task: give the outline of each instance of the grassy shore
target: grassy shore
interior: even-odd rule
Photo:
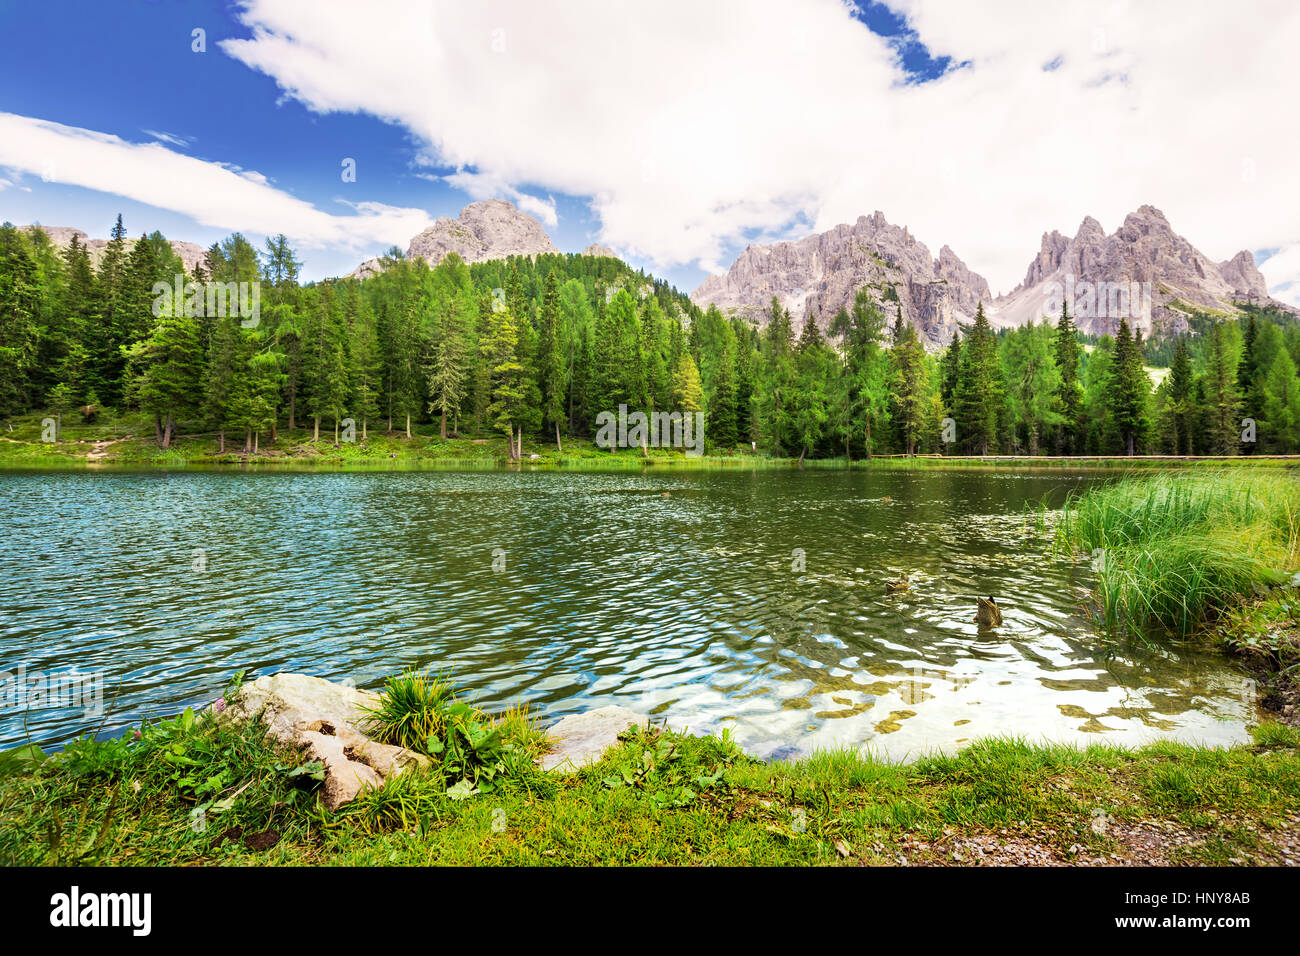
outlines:
[[[1299,722],[1300,688],[1300,482],[1286,473],[1216,470],[1203,472],[1162,474],[1122,480],[1068,498],[1055,530],[1058,545],[1089,557],[1100,578],[1095,595],[1098,616],[1106,628],[1141,639],[1190,638],[1219,644],[1242,657],[1263,683],[1263,705],[1289,722]]]
[[[545,739],[520,711],[494,719],[465,710],[458,716],[478,728],[453,747],[446,700],[439,718],[402,719],[412,707],[391,692],[384,697],[411,744],[430,731],[432,769],[406,772],[332,813],[318,805],[320,767],[268,744],[258,723],[231,725],[188,712],[113,741],[76,743],[54,756],[15,751],[0,760],[0,863],[39,865],[430,865],[668,865],[1273,864],[1300,864],[1300,730],[1272,723],[1257,728],[1253,745],[1224,750],[1162,744],[1133,751],[1097,745],[1084,750],[1005,739],[982,739],[952,756],[933,756],[903,766],[845,751],[823,753],[794,762],[760,762],[746,757],[726,737],[688,736],[656,728],[630,729],[598,764],[569,777],[543,773],[530,760]]]
[[[522,462],[508,462],[505,438],[441,437],[435,425],[416,425],[409,439],[403,430],[388,431],[382,422],[372,423],[363,438],[359,428],[354,442],[335,442],[332,427],[323,428],[318,440],[311,428],[279,429],[274,442],[262,439],[255,454],[243,452],[243,435],[227,434],[223,452],[217,432],[181,431],[166,450],[155,442],[153,421],[138,412],[118,416],[109,411],[87,424],[76,414],[64,414],[57,441],[46,441],[48,413],[15,417],[0,425],[0,468],[211,466],[232,465],[265,468],[397,469],[526,467],[589,470],[636,470],[652,467],[695,469],[729,468],[906,469],[1120,470],[1157,469],[1192,466],[1223,468],[1256,467],[1300,468],[1300,457],[1260,456],[1225,458],[1150,457],[948,456],[876,456],[871,459],[804,459],[776,456],[742,446],[731,449],[711,449],[701,457],[688,457],[679,449],[603,449],[587,438],[565,438],[561,445],[525,436]]]

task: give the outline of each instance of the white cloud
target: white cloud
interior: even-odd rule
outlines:
[[[1282,301],[1300,308],[1300,242],[1279,250],[1258,267],[1265,277],[1272,295]]]
[[[193,141],[193,137],[188,137],[163,131],[159,131],[148,129],[142,129],[141,131],[158,141],[182,148],[187,148]]]
[[[438,178],[463,191],[476,200],[496,198],[504,198],[513,202],[522,210],[534,216],[547,225],[555,227],[558,222],[554,198],[544,200],[524,193],[498,176],[462,170],[455,173]],[[436,178],[427,176],[421,178]]]
[[[1298,99],[1300,81],[1290,65],[1300,42],[1300,7],[1284,0],[1188,9],[1182,0],[1046,3],[1039,0],[890,0],[933,52],[971,63],[931,83],[905,85],[892,47],[851,17],[842,0],[667,0],[635,7],[598,0],[567,0],[563,4],[444,0],[323,6],[308,0],[245,0],[241,16],[254,36],[222,41],[224,52],[275,78],[286,93],[316,111],[362,111],[406,127],[425,145],[428,160],[463,171],[450,178],[475,197],[490,186],[508,197],[522,186],[590,197],[604,242],[663,266],[691,263],[715,267],[745,235],[786,232],[801,214],[819,229],[880,209],[936,249],[946,242],[1004,292],[1019,281],[1045,229],[1072,233],[1086,214],[1115,229],[1125,214],[1147,201],[1165,210],[1175,228],[1217,260],[1246,248],[1283,246],[1300,240],[1293,199],[1300,194],[1300,128],[1277,109]]]
[[[425,211],[373,203],[354,203],[355,215],[333,215],[272,186],[264,175],[222,163],[208,162],[171,151],[158,143],[135,144],[108,134],[7,113],[0,113],[0,166],[34,174],[49,182],[63,183],[114,194],[190,216],[201,225],[268,235],[282,232],[306,246],[363,249],[380,243],[403,245],[432,221]]]

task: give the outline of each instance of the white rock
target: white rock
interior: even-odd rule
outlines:
[[[563,718],[547,731],[554,741],[553,750],[542,757],[539,764],[543,770],[555,770],[561,772],[574,772],[600,760],[606,750],[617,743],[618,735],[633,725],[641,727],[649,726],[650,718],[622,706],[611,705]]]
[[[319,760],[326,770],[322,802],[330,810],[353,800],[363,789],[380,786],[385,779],[413,767],[429,766],[428,758],[405,749],[376,742],[365,737],[368,722],[364,711],[378,700],[377,694],[305,675],[282,673],[262,676],[240,688],[228,701],[226,709],[217,715],[218,722],[237,724],[260,718],[268,726],[267,735],[284,744],[303,749],[307,760]]]

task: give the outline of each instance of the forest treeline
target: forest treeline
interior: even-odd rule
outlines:
[[[0,415],[113,408],[148,413],[164,448],[182,427],[255,452],[282,428],[306,428],[336,443],[350,418],[361,441],[373,427],[411,435],[413,425],[434,423],[443,437],[500,435],[511,458],[521,455],[524,436],[556,442],[593,435],[601,411],[704,412],[708,450],[727,455],[744,445],[775,456],[859,458],[881,453],[1028,454],[1243,454],[1300,452],[1300,329],[1283,313],[1255,307],[1234,318],[1196,317],[1201,333],[1148,344],[1122,320],[1115,336],[1084,342],[1070,316],[995,333],[983,312],[941,354],[929,354],[888,289],[882,310],[864,288],[849,309],[796,330],[791,314],[774,298],[763,326],[693,305],[685,295],[613,258],[558,254],[467,264],[452,253],[434,268],[390,249],[384,271],[368,278],[299,282],[300,262],[285,236],[272,237],[260,251],[238,233],[212,246],[191,275],[159,232],[130,241],[119,217],[96,264],[80,240],[58,249],[43,230],[0,225]],[[217,315],[158,295],[179,273],[199,284],[259,283],[259,313],[252,322],[232,307]],[[1144,358],[1155,350],[1169,357],[1169,370],[1155,389]]]

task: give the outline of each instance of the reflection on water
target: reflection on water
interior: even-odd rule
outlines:
[[[30,710],[25,723],[33,740],[46,745],[212,700],[235,670],[298,671],[374,687],[387,674],[414,666],[445,670],[487,706],[528,700],[549,719],[615,701],[698,732],[730,726],[740,743],[760,757],[846,744],[903,759],[993,733],[1057,740],[1135,744],[1161,736],[1223,744],[1244,740],[1254,704],[1243,675],[1222,657],[1185,647],[1141,648],[1106,640],[1074,608],[1092,581],[1089,566],[1051,555],[1023,518],[1026,507],[1094,479],[1068,475],[758,471],[633,474],[469,472],[255,474],[225,471],[0,474],[0,644],[4,670],[103,672],[107,714],[97,719],[67,708]],[[984,632],[974,623],[975,597],[994,594],[1006,617],[1003,628]],[[11,707],[0,711],[0,747],[24,740],[23,717]],[[885,583],[908,573],[911,590],[889,595]]]

